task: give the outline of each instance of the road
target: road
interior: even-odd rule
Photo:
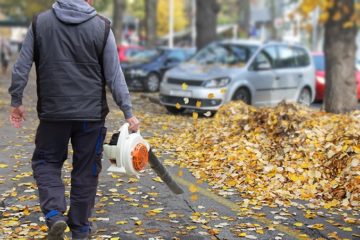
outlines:
[[[340,239],[359,239],[360,227],[350,222],[345,222],[343,218],[351,216],[359,220],[359,211],[329,210],[320,209],[306,202],[293,201],[290,207],[265,206],[261,208],[250,205],[248,209],[241,208],[236,204],[243,200],[236,194],[226,197],[218,196],[211,192],[206,180],[199,182],[184,168],[180,169],[176,162],[176,156],[163,154],[159,156],[172,174],[184,189],[185,194],[180,196],[173,195],[158,179],[151,169],[146,170],[139,179],[110,173],[105,170],[109,167],[109,162],[103,162],[103,170],[101,174],[96,206],[92,220],[97,223],[100,231],[93,239],[216,239],[329,239],[332,233]],[[0,78],[0,185],[0,225],[4,227],[0,229],[0,239],[40,239],[44,237],[46,230],[43,217],[39,209],[36,187],[31,172],[30,160],[34,146],[34,135],[38,122],[35,110],[36,98],[35,76],[32,71],[24,99],[24,103],[27,109],[27,117],[24,127],[19,130],[12,129],[7,120],[9,98],[7,91],[9,84],[9,75]],[[170,132],[181,121],[191,121],[190,115],[178,116],[169,116],[164,108],[149,100],[148,95],[141,93],[133,93],[132,98],[136,115],[141,119],[143,136],[153,142],[159,137]],[[124,122],[122,114],[109,98],[111,113],[107,118],[108,136]],[[65,163],[63,173],[67,197],[70,189],[71,154]],[[198,186],[196,192],[191,189],[194,185]]]

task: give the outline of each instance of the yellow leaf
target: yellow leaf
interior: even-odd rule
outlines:
[[[182,177],[184,173],[182,172],[184,171],[180,170],[178,172],[178,176],[181,177]]]
[[[353,231],[351,227],[341,227],[339,228],[346,232],[350,232]]]
[[[209,117],[212,115],[211,111],[206,111],[208,112],[204,113],[204,116]]]
[[[346,218],[343,220],[347,223],[353,224],[357,222],[358,221],[354,218]]]
[[[194,194],[192,194],[191,197],[191,201],[195,202],[196,201],[198,200],[198,195]]]
[[[185,83],[182,84],[182,89],[185,90],[189,89],[188,88],[188,85]]]
[[[116,224],[119,225],[124,225],[128,223],[127,221],[117,221]]]
[[[213,93],[209,93],[208,96],[209,99],[213,99],[215,96],[215,94]]]
[[[248,235],[244,232],[239,233],[237,236],[240,237],[246,237]]]
[[[350,21],[347,22],[346,21],[343,25],[343,28],[347,29],[348,28],[352,28],[354,26],[354,22]]]
[[[6,164],[0,164],[0,168],[7,168],[9,166]]]
[[[219,91],[223,94],[225,94],[227,91],[227,89],[224,88]]]
[[[295,224],[294,222],[294,226],[301,227],[304,225],[304,224],[300,222],[296,222]]]
[[[198,189],[196,185],[193,184],[189,186],[189,191],[192,193],[194,193],[198,191]]]
[[[30,215],[30,212],[27,206],[26,206],[24,210],[23,211],[24,215],[26,216]]]
[[[323,11],[320,16],[319,19],[320,22],[322,23],[326,23],[329,17],[329,15],[328,11]]]
[[[312,229],[323,230],[324,230],[324,225],[322,224],[315,224],[307,226]]]
[[[324,203],[324,208],[327,209],[329,209],[338,205],[340,203],[336,200],[332,200],[332,201],[325,204]]]
[[[237,182],[238,181],[232,180],[230,180],[226,182],[226,185],[230,187],[232,187],[236,186]]]
[[[187,231],[188,229],[189,231],[197,228],[196,226],[190,226],[186,227]]]
[[[47,232],[48,228],[46,225],[42,225],[40,228],[41,231],[43,232]]]
[[[181,109],[181,104],[177,103],[176,102],[176,107],[177,109]]]
[[[160,213],[165,209],[163,208],[158,208],[150,210],[150,212],[156,213]]]
[[[135,178],[129,178],[128,183],[132,183],[139,182],[139,179]]]
[[[200,102],[202,101],[197,101],[196,103],[196,107],[199,108],[200,108],[202,103]]]
[[[193,119],[197,120],[199,115],[197,112],[193,112]]]
[[[341,15],[342,16],[340,11],[338,11],[333,15],[333,19],[332,17],[333,21],[339,21],[341,19]]]
[[[135,225],[139,226],[142,225],[142,221],[140,220],[136,221],[135,220]]]
[[[163,183],[163,182],[160,177],[159,177],[152,178],[153,181]]]

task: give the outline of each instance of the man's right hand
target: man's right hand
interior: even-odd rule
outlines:
[[[131,117],[133,118],[130,118],[126,120],[129,124],[130,125],[129,127],[129,131],[133,132],[137,132],[139,129],[140,124],[139,120],[135,117]]]
[[[11,107],[9,116],[10,122],[15,128],[21,128],[22,124],[22,123],[25,119],[25,110],[23,106],[18,106],[20,107]]]

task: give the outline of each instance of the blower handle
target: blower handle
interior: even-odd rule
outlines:
[[[137,130],[139,131],[134,132],[130,132],[129,130],[130,124],[128,123],[124,123],[126,124],[123,124],[119,130],[119,132],[126,132],[127,134],[126,136],[132,133],[136,133],[140,134],[140,129]]]

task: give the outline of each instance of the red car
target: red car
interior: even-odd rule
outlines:
[[[121,45],[119,46],[118,47],[118,53],[120,62],[126,62],[133,56],[141,50],[143,49],[143,47],[137,46],[129,46]]]
[[[316,69],[316,94],[315,101],[323,101],[325,93],[325,84],[326,80],[325,75],[325,61],[324,54],[322,53],[314,53],[313,56],[314,61]],[[360,100],[360,72],[358,69],[356,72],[357,85],[358,95],[358,100]]]

